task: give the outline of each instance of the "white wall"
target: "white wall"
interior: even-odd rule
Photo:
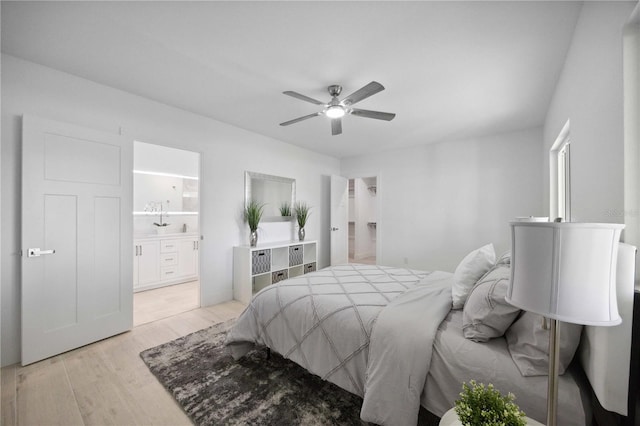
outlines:
[[[9,56],[2,55],[2,223],[1,269],[2,313],[2,364],[8,365],[19,361],[20,341],[20,234],[21,114],[30,114],[116,133],[120,130],[132,139],[194,151],[201,153],[201,232],[204,237],[201,247],[202,304],[207,305],[232,299],[232,246],[248,243],[248,229],[242,219],[245,170],[296,178],[297,199],[304,200],[314,208],[307,227],[307,240],[319,239],[319,268],[329,264],[329,212],[325,209],[329,204],[329,175],[339,173],[339,160],[315,153],[175,108],[171,107]],[[282,224],[264,223],[260,237],[263,242],[282,236]]]
[[[604,222],[619,223],[624,221],[624,204],[623,81],[622,30],[635,5],[633,2],[585,2],[575,28],[572,42],[544,123],[543,167],[545,215],[549,212],[549,150],[567,120],[571,119],[571,202],[572,220],[582,222]]]
[[[640,182],[640,2],[634,10],[632,18],[625,26],[623,43],[624,53],[624,117],[625,185],[625,221],[624,240],[628,243],[640,247],[640,195],[638,190]],[[640,265],[636,264],[636,286],[640,281]]]
[[[493,241],[498,253],[510,249],[510,233],[508,222],[516,216],[539,215],[543,214],[541,163],[542,129],[533,129],[519,132],[461,141],[418,146],[412,148],[343,159],[341,166],[343,176],[378,176],[377,195],[380,199],[378,215],[377,243],[380,247],[378,264],[403,266],[406,258],[408,266],[420,269],[453,271],[466,252]]]

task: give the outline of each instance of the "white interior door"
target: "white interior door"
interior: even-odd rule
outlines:
[[[64,123],[28,116],[23,118],[22,201],[22,365],[28,364],[128,330],[132,327],[132,142],[118,135],[104,133]]]
[[[331,182],[331,266],[348,263],[348,179],[340,176],[332,175]]]

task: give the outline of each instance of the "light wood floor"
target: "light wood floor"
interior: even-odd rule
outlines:
[[[192,424],[176,402],[150,372],[139,356],[141,351],[220,322],[237,317],[245,307],[240,302],[230,301],[219,305],[196,309],[135,327],[132,331],[83,347],[25,367],[17,365],[2,368],[2,384],[0,424],[4,426],[19,425],[185,425]]]
[[[359,259],[349,258],[349,263],[355,263],[366,264],[375,265],[376,263],[376,258],[375,256],[371,256],[369,257],[361,258]]]
[[[187,283],[173,285],[145,291],[134,293],[133,300],[133,321],[134,327],[143,324],[165,318],[200,307],[200,288],[199,281],[195,280]]]

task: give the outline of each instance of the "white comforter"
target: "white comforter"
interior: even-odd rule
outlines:
[[[346,265],[325,269],[280,282],[264,289],[254,297],[251,303],[241,315],[227,337],[227,342],[235,358],[241,357],[255,345],[266,346],[299,364],[309,371],[351,392],[364,398],[361,419],[383,425],[415,425],[431,357],[433,340],[439,325],[451,308],[451,274],[444,272],[427,272],[371,265]]]

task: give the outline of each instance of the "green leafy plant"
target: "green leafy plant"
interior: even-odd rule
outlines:
[[[290,216],[292,215],[290,203],[286,202],[283,202],[279,208],[281,216],[286,217],[286,216]]]
[[[306,203],[302,202],[297,202],[294,207],[294,214],[296,218],[298,224],[300,228],[304,228],[306,224],[310,211],[311,207],[309,207]]]
[[[251,231],[253,232],[257,231],[263,212],[264,204],[261,204],[254,200],[251,200],[246,206],[244,211],[244,215],[245,219],[248,224]]]
[[[526,426],[525,415],[514,402],[515,396],[509,392],[505,397],[490,383],[486,388],[483,383],[477,384],[473,379],[468,384],[464,382],[462,386],[463,390],[460,394],[460,399],[455,402],[455,411],[459,419],[463,425],[474,426]]]

